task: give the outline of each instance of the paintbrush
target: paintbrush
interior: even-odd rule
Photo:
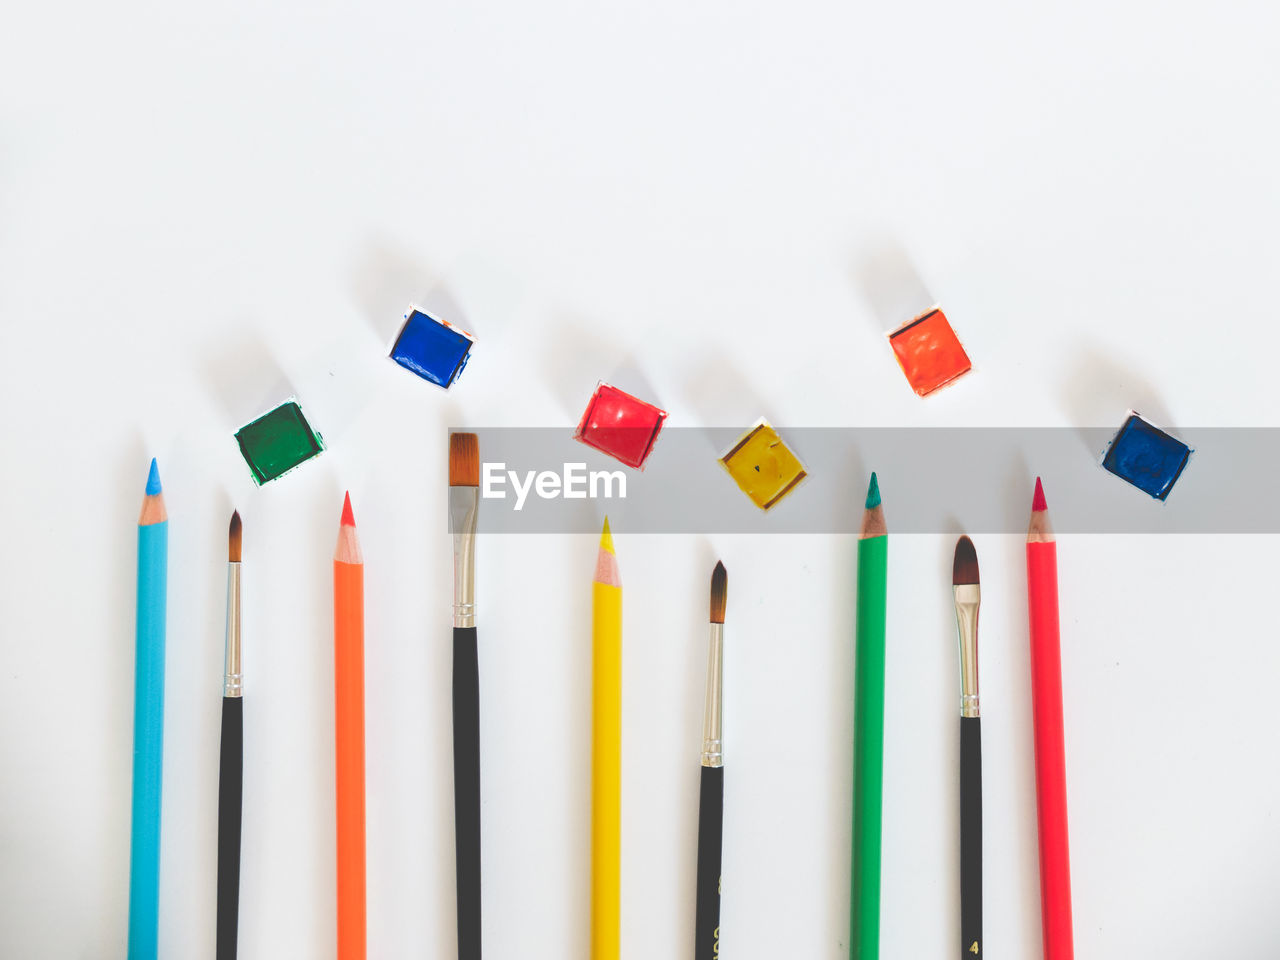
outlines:
[[[449,466],[449,509],[454,561],[453,666],[452,696],[453,710],[457,928],[458,960],[478,960],[481,956],[481,814],[480,733],[477,634],[474,612],[474,553],[479,497],[479,470],[478,439],[475,433],[450,434]]]
[[[696,889],[695,958],[710,960],[719,956],[720,899],[723,822],[722,690],[723,680],[723,640],[727,595],[727,573],[722,562],[718,561],[713,571],[710,594],[710,636],[702,747]]]
[[[241,847],[243,736],[241,653],[241,567],[242,525],[239,513],[234,511],[229,526],[225,662],[220,749],[216,923],[216,960],[234,960],[237,954],[239,882]]]
[[[963,535],[956,544],[953,566],[953,592],[959,640],[961,682],[960,826],[961,830],[961,914],[962,956],[981,959],[982,952],[982,811],[981,730],[978,675],[978,620],[980,600],[979,569],[975,549],[969,537]]]

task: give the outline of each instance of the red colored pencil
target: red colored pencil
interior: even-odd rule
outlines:
[[[345,500],[333,565],[334,585],[335,688],[337,872],[337,960],[366,960],[366,915],[364,685],[363,653],[364,639],[364,616],[363,563],[349,496]]]
[[[1045,960],[1071,960],[1073,953],[1066,780],[1056,547],[1041,481],[1037,477],[1027,538],[1027,562],[1031,669],[1041,890],[1043,946]]]

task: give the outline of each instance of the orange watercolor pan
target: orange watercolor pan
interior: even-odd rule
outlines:
[[[926,396],[971,370],[971,361],[943,312],[938,308],[933,308],[888,334],[891,347],[900,366],[914,392],[921,397]]]

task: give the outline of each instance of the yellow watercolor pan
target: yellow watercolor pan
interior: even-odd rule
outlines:
[[[741,490],[761,509],[769,510],[795,488],[806,476],[805,468],[798,458],[785,444],[776,430],[763,417],[751,427],[719,461]]]

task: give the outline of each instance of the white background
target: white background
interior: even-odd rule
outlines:
[[[447,426],[574,426],[597,379],[612,379],[669,409],[671,425],[956,425],[1115,426],[1131,406],[1170,426],[1275,426],[1273,284],[1279,250],[1277,13],[1269,3],[932,4],[592,3],[185,5],[128,2],[11,7],[0,40],[0,366],[7,523],[0,569],[0,954],[17,958],[122,957],[126,934],[136,516],[151,455],[159,457],[172,524],[160,950],[166,958],[212,957],[225,530],[233,505],[245,516],[246,743],[241,956],[310,960],[334,955],[330,560],[344,488],[351,490],[367,561],[368,902],[371,958],[448,957],[455,951],[449,703],[449,546],[444,527]],[[1280,949],[1274,537],[1071,537],[1060,543],[1075,928],[1080,957],[1262,957]],[[724,954],[736,958],[841,958],[848,948],[854,539],[850,537],[649,536],[615,530],[625,588],[624,957],[689,957],[692,943],[697,775],[709,569],[723,556],[729,575]],[[507,536],[480,545],[485,943],[489,957],[584,958],[587,948],[589,608],[595,537]],[[955,956],[958,927],[956,660],[949,586],[952,533],[891,541],[882,944],[887,958]],[[1039,923],[1022,537],[981,535],[987,956],[1038,957]],[[932,298],[942,302],[976,363],[969,378],[924,401],[908,390],[882,334]],[[256,490],[230,434],[294,390],[332,447],[318,462]],[[386,343],[411,299],[475,331],[480,341],[463,379],[445,394],[385,361]],[[991,479],[1029,500],[1031,477]],[[1160,509],[1135,491],[1133,510]]]

